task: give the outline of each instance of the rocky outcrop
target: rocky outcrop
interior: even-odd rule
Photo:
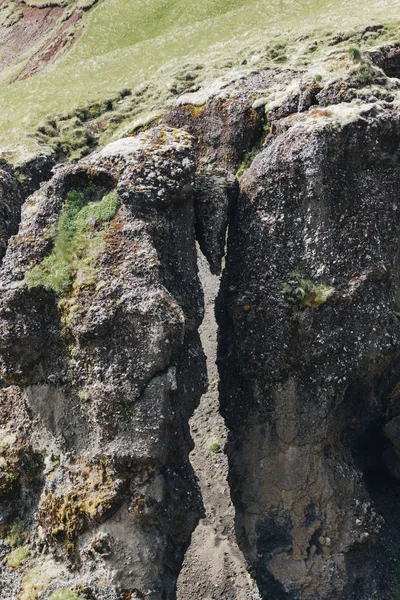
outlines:
[[[228,224],[229,207],[234,203],[238,193],[238,182],[234,175],[247,152],[262,138],[264,117],[263,113],[254,109],[244,93],[238,97],[226,100],[212,99],[201,106],[186,104],[172,108],[164,115],[165,122],[169,125],[183,128],[196,138],[197,144],[198,179],[196,201],[196,231],[200,247],[209,262],[212,273],[219,274],[221,270],[221,262],[225,248],[225,235]]]
[[[227,260],[218,307],[219,329],[220,401],[230,433],[228,448],[231,492],[235,503],[237,538],[264,599],[341,600],[387,599],[395,593],[397,583],[396,558],[399,545],[397,500],[399,491],[398,394],[400,351],[398,240],[395,234],[400,224],[399,189],[400,118],[398,111],[368,106],[344,105],[327,109],[312,109],[281,124],[278,135],[268,137],[264,149],[241,179],[241,193],[230,222]]]
[[[4,255],[7,247],[8,239],[17,232],[20,216],[21,206],[23,202],[23,196],[16,181],[6,170],[0,169],[0,263]]]
[[[84,598],[108,599],[129,598],[174,599],[176,580],[191,533],[202,513],[202,504],[188,456],[192,444],[187,423],[206,385],[205,362],[197,331],[203,315],[203,296],[197,274],[194,207],[195,169],[192,137],[183,131],[157,128],[135,138],[120,140],[75,166],[63,167],[25,203],[20,230],[10,241],[0,276],[1,286],[0,321],[1,413],[0,446],[4,481],[0,478],[3,532],[8,544],[16,549],[8,556],[9,589],[20,589],[23,599],[48,598],[59,587]],[[7,406],[23,415],[14,419]],[[16,541],[15,531],[23,531]]]
[[[398,496],[400,492],[400,299],[398,257],[400,128],[398,82],[388,80],[376,55],[365,58],[355,48],[336,62],[345,64],[339,78],[307,72],[293,84],[296,70],[283,67],[251,72],[248,78],[220,88],[196,107],[196,91],[186,93],[158,119],[156,127],[109,145],[74,165],[59,167],[46,185],[54,158],[43,156],[19,169],[6,168],[0,186],[0,259],[8,247],[0,271],[0,581],[8,600],[129,600],[140,598],[175,600],[176,581],[191,534],[204,510],[188,455],[192,446],[188,422],[208,381],[198,331],[203,315],[203,295],[197,272],[195,238],[215,274],[221,273],[229,224],[228,248],[218,303],[220,391],[221,410],[230,431],[227,449],[238,540],[264,600],[387,600],[398,592],[397,552],[400,547]],[[206,585],[185,581],[185,589],[192,596],[215,586],[211,577]],[[397,69],[397,53],[389,45],[385,57]],[[212,594],[235,593],[231,580]],[[25,196],[41,187],[24,202],[19,230],[20,207]],[[88,123],[94,118],[90,107],[84,109]],[[114,103],[124,105],[124,91]]]

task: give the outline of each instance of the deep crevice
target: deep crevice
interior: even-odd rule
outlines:
[[[216,296],[219,290],[220,278],[211,273],[205,257],[199,252],[198,259],[200,276],[205,298],[205,317],[200,328],[200,334],[203,348],[206,353],[209,384],[208,390],[202,397],[199,405],[190,421],[191,433],[195,446],[190,459],[198,479],[206,512],[193,534],[178,581],[177,600],[198,600],[198,598],[212,597],[216,600],[237,600],[244,597],[261,600],[256,585],[248,577],[245,561],[237,544],[234,525],[235,515],[230,496],[230,490],[227,479],[227,458],[223,451],[226,440],[227,430],[219,410],[218,375],[216,364],[217,327],[214,314]]]

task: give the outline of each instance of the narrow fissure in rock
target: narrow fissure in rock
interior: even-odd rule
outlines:
[[[208,392],[202,396],[199,406],[190,421],[191,433],[195,446],[190,456],[191,462],[199,482],[206,513],[194,532],[178,582],[177,600],[214,600],[221,599],[238,600],[259,599],[257,588],[248,574],[243,556],[236,543],[234,527],[234,513],[227,478],[228,467],[224,449],[227,436],[227,430],[219,410],[218,385],[218,372],[216,364],[216,324],[214,312],[215,299],[219,289],[220,277],[211,274],[206,260],[199,250],[198,257],[199,275],[204,290],[205,314],[200,330],[201,341],[207,358],[208,380]]]

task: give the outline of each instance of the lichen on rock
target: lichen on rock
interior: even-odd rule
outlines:
[[[18,389],[27,412],[30,445],[43,456],[41,489],[36,501],[37,519],[29,522],[32,551],[31,569],[40,568],[39,552],[71,567],[70,574],[44,584],[40,591],[49,595],[61,586],[75,594],[80,589],[104,589],[111,597],[137,592],[155,599],[174,598],[177,575],[192,531],[202,513],[202,504],[188,456],[192,444],[187,423],[206,385],[205,364],[197,330],[203,314],[202,294],[197,274],[194,222],[195,163],[191,136],[177,129],[159,128],[109,146],[74,166],[62,167],[25,205],[19,233],[11,239],[0,276],[3,288],[0,315],[1,376]],[[27,574],[22,586],[27,590],[32,577]]]
[[[289,120],[268,137],[264,148],[241,179],[241,193],[230,221],[227,258],[218,305],[221,408],[230,431],[228,450],[232,494],[236,509],[237,536],[263,597],[341,600],[390,597],[398,582],[395,560],[400,541],[395,524],[398,488],[396,410],[387,412],[396,394],[400,352],[400,330],[396,312],[398,300],[398,244],[393,232],[400,224],[398,197],[400,178],[396,155],[400,142],[400,123],[398,110],[358,105],[340,105],[318,119],[311,111]]]

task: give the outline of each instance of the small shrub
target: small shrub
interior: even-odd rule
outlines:
[[[298,272],[292,273],[293,279],[293,283],[286,283],[283,287],[283,293],[288,296],[289,300],[292,302],[315,309],[319,307],[327,301],[334,293],[334,288],[323,283],[319,284],[314,283],[312,280],[302,277]]]
[[[317,74],[314,79],[315,79],[315,81],[319,83],[320,82],[322,81],[322,75],[318,74]]]
[[[12,551],[8,556],[7,562],[9,567],[14,569],[19,567],[25,564],[29,559],[31,555],[30,550],[28,546],[21,546]]]
[[[360,63],[362,60],[362,55],[360,49],[357,47],[350,47],[348,51],[349,57],[356,63]]]

